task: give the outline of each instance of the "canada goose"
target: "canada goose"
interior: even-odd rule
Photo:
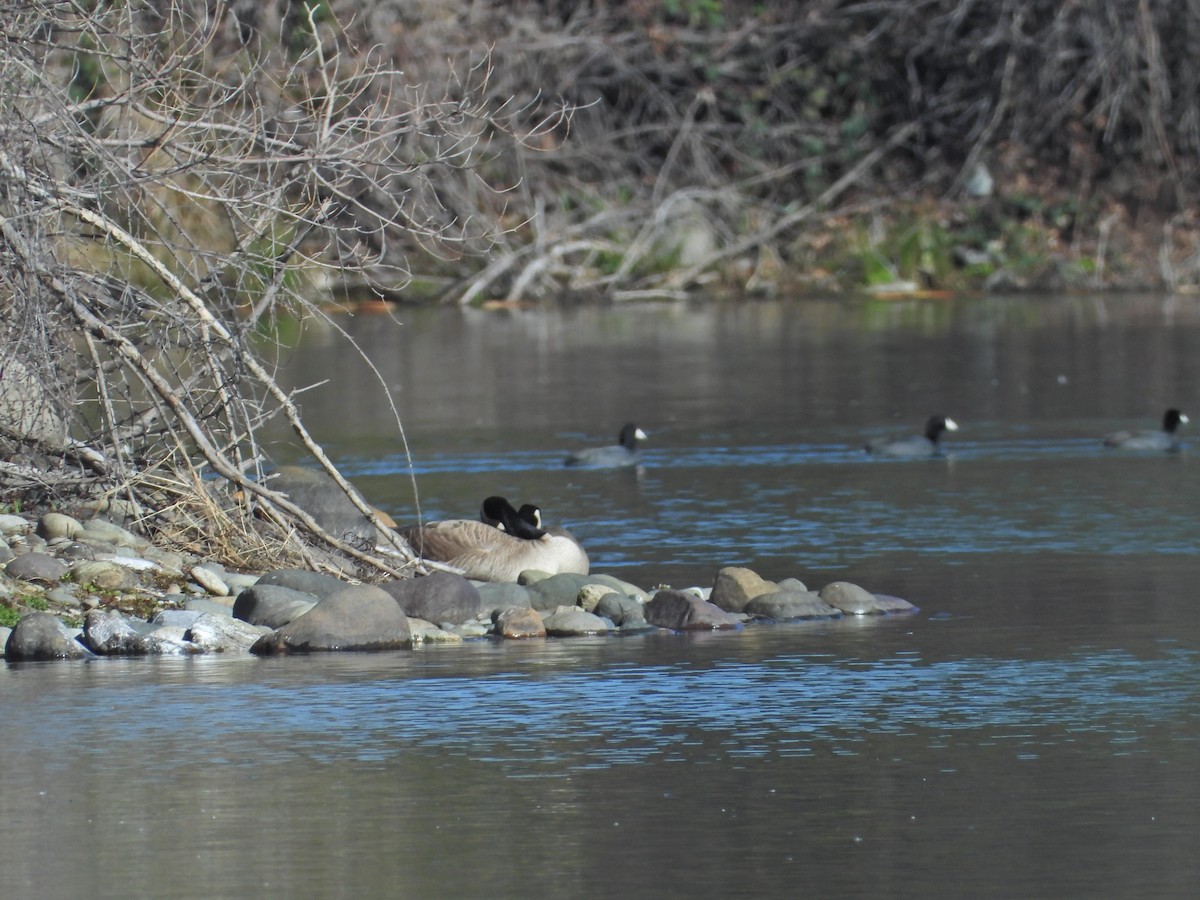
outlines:
[[[504,497],[492,496],[484,499],[480,509],[480,521],[518,537],[533,539],[539,537],[541,532],[550,530],[542,528],[540,508],[533,504],[525,504],[518,510],[514,511],[512,506]]]
[[[1177,433],[1178,426],[1189,421],[1186,415],[1173,407],[1165,411],[1161,430],[1119,431],[1107,435],[1104,440],[1104,445],[1108,447],[1129,450],[1173,451],[1179,449],[1180,443]]]
[[[864,446],[867,452],[878,456],[911,458],[937,456],[941,451],[939,440],[943,431],[956,431],[959,427],[954,420],[946,417],[934,416],[927,421],[924,434],[898,438],[878,438],[870,441]]]
[[[481,506],[481,521],[458,519],[440,521],[401,530],[401,534],[422,558],[451,565],[462,570],[466,577],[482,581],[515,582],[522,571],[535,570],[556,574],[565,572],[588,574],[589,562],[586,552],[573,538],[563,534],[552,534],[523,520],[504,497],[488,497]]]
[[[622,428],[616,445],[592,448],[571,452],[565,460],[565,466],[592,467],[620,467],[637,465],[640,460],[639,443],[647,438],[647,434],[633,423],[628,423]]]

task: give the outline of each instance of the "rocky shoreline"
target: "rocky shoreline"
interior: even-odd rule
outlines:
[[[749,624],[858,615],[908,614],[918,611],[911,603],[840,581],[813,592],[793,577],[774,584],[747,568],[725,567],[717,571],[712,587],[643,589],[608,575],[522,573],[518,583],[478,583],[445,571],[371,586],[296,568],[257,574],[230,572],[218,563],[168,551],[103,518],[80,519],[50,511],[37,517],[0,514],[0,613],[8,614],[0,633],[6,661],[125,656],[171,656],[217,653],[247,654],[408,649],[425,643],[488,639],[518,639],[741,628]]]

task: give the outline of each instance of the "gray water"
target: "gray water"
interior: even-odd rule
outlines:
[[[402,521],[421,516],[472,516],[487,493],[535,503],[585,542],[595,567],[643,584],[709,584],[719,565],[748,564],[770,579],[796,575],[812,586],[843,578],[917,603],[917,616],[750,627],[738,633],[472,644],[382,655],[6,666],[0,673],[5,775],[0,781],[0,864],[5,896],[571,897],[1194,897],[1200,884],[1200,679],[1198,463],[1193,452],[1124,456],[1099,446],[1107,430],[1154,425],[1170,404],[1200,416],[1200,305],[1195,298],[1066,298],[882,303],[843,300],[502,312],[429,310],[340,318],[394,389],[409,445],[407,456],[369,369],[347,352],[332,328],[310,330],[283,356],[284,377],[295,386],[331,379],[300,397],[321,441],[372,500]],[[935,411],[959,420],[944,460],[873,461],[858,449],[869,436],[916,429]],[[564,470],[566,450],[611,441],[627,419],[651,432],[641,471]],[[296,455],[282,431],[272,449],[284,461]]]

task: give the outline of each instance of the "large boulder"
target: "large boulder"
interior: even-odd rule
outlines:
[[[5,645],[5,658],[10,661],[62,659],[75,659],[93,656],[90,651],[76,640],[74,634],[53,614],[46,612],[35,612],[21,618],[12,630]]]
[[[252,653],[263,655],[278,653],[320,651],[377,651],[410,647],[412,643],[411,633],[406,615],[391,595],[377,586],[350,586],[322,600],[312,609],[268,635],[263,636],[251,648]]]
[[[381,583],[380,587],[394,598],[406,615],[439,624],[460,624],[480,616],[482,603],[479,591],[467,578],[454,573],[437,572],[424,576]]]
[[[738,617],[692,594],[674,590],[661,590],[646,605],[644,611],[646,621],[652,625],[677,631],[692,630],[731,629],[740,627],[741,622]]]
[[[240,592],[234,603],[232,612],[234,618],[253,625],[266,626],[272,629],[279,628],[311,610],[320,599],[313,594],[277,585],[260,583]],[[343,589],[345,584],[338,582]]]

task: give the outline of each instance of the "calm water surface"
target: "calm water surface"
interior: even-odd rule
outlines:
[[[1195,454],[1120,456],[1099,447],[1105,431],[1154,424],[1169,404],[1200,416],[1200,306],[1194,298],[1077,298],[905,303],[806,302],[491,313],[442,309],[340,319],[396,391],[408,454],[372,373],[339,343],[334,329],[310,330],[282,359],[290,384],[330,383],[301,395],[319,437],[367,495],[402,521],[423,517],[471,516],[490,492],[536,503],[585,542],[596,568],[645,584],[709,584],[719,565],[748,564],[769,578],[847,579],[918,603],[914,617],[752,627],[739,633],[493,644],[352,657],[19,665],[0,670],[6,777],[0,780],[0,866],[7,896],[554,897],[1193,897],[1200,888],[1200,679],[1198,463]],[[916,430],[930,413],[952,414],[962,426],[944,460],[882,463],[856,449],[875,434]],[[652,432],[640,472],[563,470],[566,450],[611,440],[627,419]],[[282,432],[272,450],[284,461],[295,455]]]

